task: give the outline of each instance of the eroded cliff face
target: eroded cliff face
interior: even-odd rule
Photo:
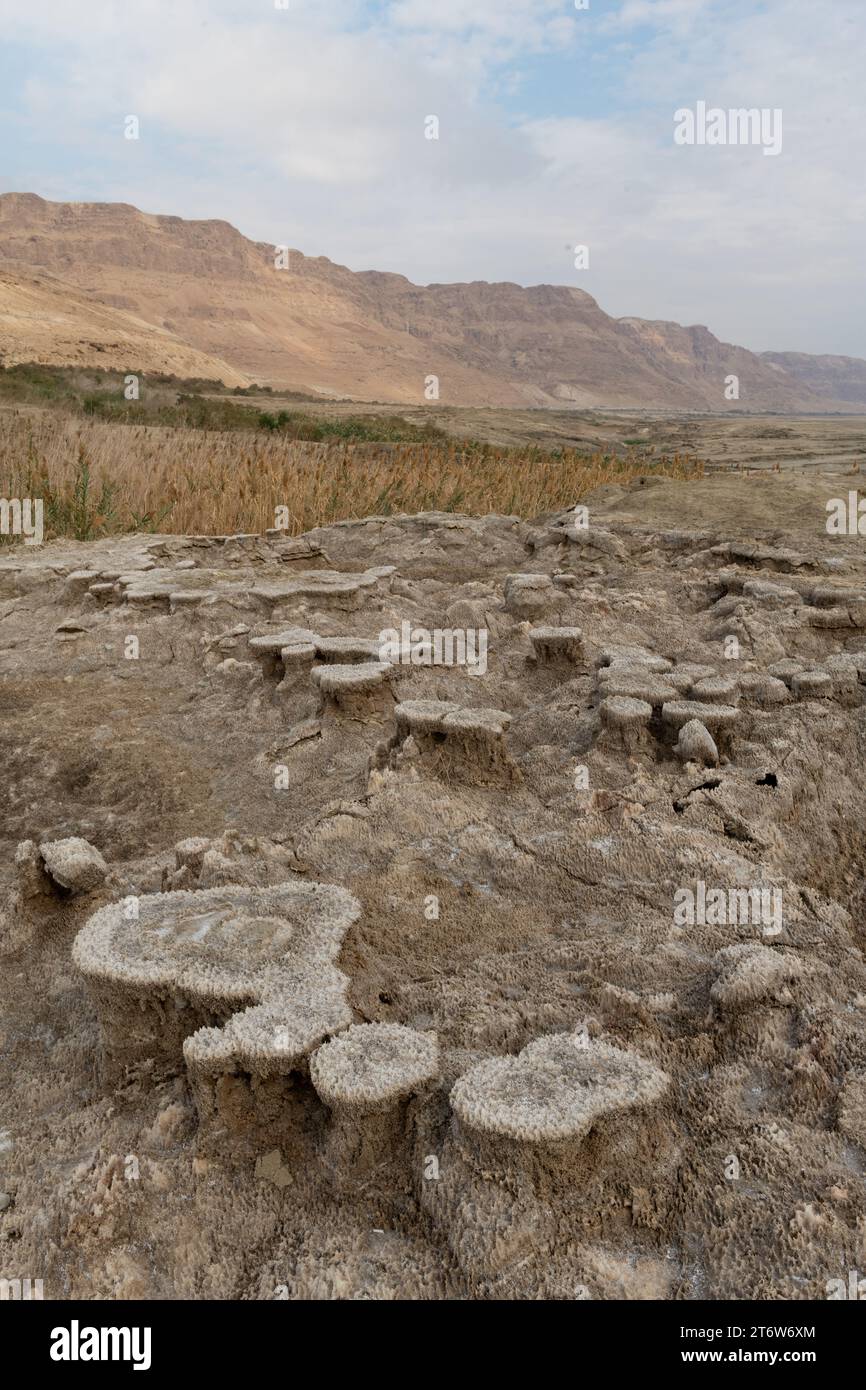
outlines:
[[[32,194],[0,194],[0,311],[8,316],[8,360],[90,363],[215,377],[233,385],[256,382],[367,400],[423,404],[428,377],[437,376],[440,401],[450,405],[537,406],[545,404],[750,411],[855,411],[863,407],[866,364],[854,360],[791,354],[759,354],[719,341],[706,327],[608,316],[590,295],[575,286],[489,283],[415,285],[399,274],[358,272],[286,247],[275,269],[276,247],[251,241],[223,220],[194,221],[145,213],[127,204],[51,203]],[[46,314],[57,316],[64,285],[71,300],[62,313],[63,333],[49,342],[45,332]],[[725,381],[734,374],[740,390],[732,400]],[[180,345],[187,346],[189,366],[181,365]],[[34,284],[33,271],[48,272]]]
[[[371,517],[297,537],[141,537],[17,548],[0,558],[0,696],[3,702],[5,904],[0,925],[3,1013],[0,1274],[43,1278],[46,1297],[397,1298],[816,1298],[866,1260],[866,1006],[862,793],[866,756],[866,562],[862,538],[828,536],[825,503],[845,482],[815,474],[796,482],[781,476],[638,485],[589,500],[588,517]]]

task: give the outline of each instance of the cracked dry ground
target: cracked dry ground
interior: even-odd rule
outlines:
[[[843,480],[781,476],[610,487],[589,500],[590,528],[576,533],[566,514],[535,520],[430,515],[342,522],[297,539],[138,537],[8,550],[0,561],[3,841],[0,1276],[43,1278],[46,1298],[824,1298],[826,1283],[866,1264],[866,981],[863,878],[866,663],[866,561],[862,540],[827,536],[825,504]],[[284,1068],[224,1060],[205,1101],[181,1051],[136,1042],[112,1055],[91,988],[73,960],[74,938],[98,910],[132,897],[159,924],[175,903],[224,903],[231,891],[317,883],[345,889],[360,910],[345,915],[336,962],[339,1010]],[[377,661],[379,632],[402,625],[489,631],[487,672]],[[673,895],[698,885],[781,889],[783,929],[769,935],[756,923],[678,925]],[[38,845],[83,836],[105,856],[108,876],[78,892],[43,875]],[[236,1007],[203,1018],[169,988],[159,1003],[177,1036],[224,1022]],[[370,1111],[357,1103],[359,1074],[375,1089],[398,1050],[404,1053],[402,1092]],[[243,929],[230,947],[246,963]]]

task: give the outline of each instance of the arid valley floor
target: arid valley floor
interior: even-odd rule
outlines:
[[[866,774],[866,549],[861,535],[827,534],[827,502],[857,490],[863,419],[668,422],[645,418],[636,426],[669,452],[673,435],[715,434],[705,477],[685,482],[646,475],[590,493],[585,527],[566,509],[538,517],[430,513],[347,520],[305,533],[214,537],[140,533],[0,551],[0,694],[4,807],[0,928],[0,1275],[43,1279],[46,1298],[817,1299],[866,1263],[866,992],[863,787]],[[450,666],[381,651],[382,633],[487,633],[485,661]]]

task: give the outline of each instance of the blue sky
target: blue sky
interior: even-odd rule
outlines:
[[[292,0],[284,11],[269,0],[45,0],[36,5],[0,1],[0,188],[33,191],[52,199],[126,201],[149,211],[228,219],[253,238],[292,245],[353,267],[395,270],[419,282],[483,279],[573,284],[592,293],[609,313],[707,324],[720,337],[753,347],[866,355],[864,276],[866,131],[866,3],[855,0],[591,0],[587,11],[563,0]],[[681,147],[673,142],[674,112],[703,100],[711,106],[782,109],[783,152],[771,159],[757,146]],[[123,119],[133,113],[141,120],[140,140],[123,139]],[[589,268],[576,270],[571,246],[589,245]],[[424,139],[424,119],[439,116],[439,140]]]

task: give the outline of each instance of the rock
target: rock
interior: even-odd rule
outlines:
[[[70,837],[41,844],[40,852],[45,868],[53,881],[73,894],[90,892],[102,884],[108,873],[108,867],[99,851],[86,840],[79,837]]]
[[[55,632],[59,634],[80,634],[89,630],[95,626],[97,619],[88,616],[80,618],[68,618],[56,626]]]
[[[719,761],[718,749],[711,735],[703,723],[697,719],[691,719],[681,727],[675,749],[676,755],[685,762],[695,762],[705,766],[716,767]]]
[[[27,840],[18,844],[15,855],[15,868],[20,892],[25,899],[52,892],[52,884],[46,873],[43,858],[35,841]]]

